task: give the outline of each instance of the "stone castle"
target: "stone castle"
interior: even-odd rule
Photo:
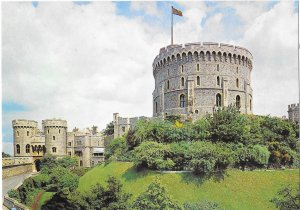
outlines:
[[[207,42],[201,43],[191,43],[183,45],[170,45],[164,48],[161,48],[153,63],[153,74],[155,81],[155,88],[153,92],[153,117],[163,118],[169,115],[179,115],[196,119],[214,111],[220,107],[226,107],[229,105],[234,105],[238,107],[241,113],[249,114],[253,114],[252,101],[251,72],[253,67],[252,62],[253,58],[250,52],[244,48],[228,44]],[[114,136],[116,137],[121,135],[129,130],[129,128],[133,127],[137,119],[146,117],[126,118],[120,117],[118,113],[114,113],[113,119],[115,132]]]
[[[93,126],[90,130],[89,128],[82,131],[76,128],[72,131],[68,133],[67,126],[67,121],[59,119],[48,119],[42,121],[42,130],[38,130],[38,124],[36,121],[19,119],[12,122],[14,138],[14,157],[32,157],[34,162],[36,162],[37,171],[38,169],[39,159],[45,155],[50,154],[57,157],[62,157],[67,155],[72,156],[79,156],[79,166],[90,167],[100,162],[104,161],[104,139],[101,133],[97,131],[97,127]]]
[[[288,105],[288,120],[295,123],[299,123],[299,103],[297,104],[292,104]]]

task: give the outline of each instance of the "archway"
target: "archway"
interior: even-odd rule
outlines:
[[[39,172],[41,168],[41,163],[40,159],[38,159],[34,161],[36,171]]]

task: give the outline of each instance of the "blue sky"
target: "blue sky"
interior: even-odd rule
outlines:
[[[249,2],[247,7],[238,2],[170,2],[161,1],[144,4],[128,2],[25,2],[21,3],[11,2],[4,4],[2,13],[3,61],[2,112],[3,116],[2,125],[3,142],[13,142],[11,120],[18,118],[28,118],[39,122],[43,119],[55,117],[60,117],[68,120],[69,130],[75,126],[83,128],[95,124],[101,129],[112,120],[112,112],[119,112],[128,116],[137,116],[141,115],[152,116],[152,90],[154,81],[151,71],[152,62],[161,47],[166,46],[170,39],[170,10],[171,5],[183,12],[183,17],[174,16],[174,31],[175,41],[182,43],[202,41],[229,42],[249,48],[255,57],[255,69],[253,73],[254,105],[258,114],[269,114],[279,116],[286,114],[286,108],[287,104],[294,102],[297,97],[293,91],[288,97],[286,92],[295,86],[295,74],[291,74],[290,78],[277,72],[271,72],[278,68],[288,73],[293,66],[285,64],[296,62],[289,53],[294,45],[288,43],[294,37],[295,26],[286,21],[295,21],[295,16],[287,17],[286,6],[276,1],[262,2]],[[286,83],[281,83],[287,88],[274,91],[283,95],[275,95],[274,98],[290,97],[280,101],[274,102],[270,101],[264,102],[265,94],[272,94],[261,90],[266,90],[265,86],[276,89],[275,82],[269,83],[263,79],[270,77],[285,78]],[[277,50],[283,53],[282,57],[287,63],[277,61],[272,55]],[[119,84],[123,86],[121,93],[113,92],[114,88],[118,88]],[[266,45],[263,50],[268,50],[268,54],[261,55],[261,45]],[[264,40],[263,34],[269,31],[273,35]],[[298,11],[298,2],[294,1],[294,14]],[[112,63],[107,63],[112,59],[107,55],[119,57]],[[130,80],[129,74],[135,74],[134,80]],[[287,34],[280,35],[282,27]],[[130,82],[121,83],[124,77]],[[262,28],[252,26],[264,24]],[[128,35],[122,31],[133,31]],[[41,12],[35,13],[32,7]],[[129,42],[122,45],[123,39]],[[125,90],[130,90],[132,94],[128,94]]]

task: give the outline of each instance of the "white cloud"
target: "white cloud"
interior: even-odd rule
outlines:
[[[3,27],[3,100],[11,100],[26,105],[30,111],[17,114],[6,115],[4,123],[9,124],[13,118],[26,118],[40,121],[45,118],[60,117],[68,120],[70,127],[84,127],[95,124],[102,128],[111,120],[113,112],[119,112],[123,115],[135,116],[140,115],[152,116],[152,94],[154,83],[152,72],[152,62],[161,47],[165,45],[168,36],[160,31],[159,27],[150,26],[139,19],[130,19],[116,15],[115,4],[110,2],[96,2],[83,6],[76,5],[71,2],[40,2],[38,8],[33,8],[29,2],[18,3],[6,2],[2,6]]]
[[[158,2],[152,1],[132,1],[130,5],[131,10],[136,11],[141,11],[141,10],[145,12],[145,14],[152,16],[159,17],[157,18],[162,18],[162,13],[158,10],[157,3]]]
[[[112,120],[112,113],[117,112],[124,116],[152,115],[152,92],[154,88],[154,81],[152,73],[152,63],[160,48],[169,44],[170,40],[169,29],[155,24],[150,25],[139,17],[133,18],[118,16],[115,4],[111,2],[93,2],[84,6],[78,6],[71,2],[40,2],[37,8],[32,7],[31,2],[3,2],[2,7],[2,56],[3,100],[16,102],[26,106],[30,110],[20,113],[3,113],[3,125],[11,124],[11,120],[15,118],[24,118],[37,120],[40,124],[42,119],[57,117],[68,120],[69,128],[90,126],[94,124],[102,128]],[[236,30],[243,30],[240,40],[228,39],[224,24],[224,14],[217,12],[210,16],[206,15],[214,8],[203,2],[177,2],[184,8],[182,17],[174,16],[174,37],[175,43],[185,43],[203,41],[230,42],[247,48],[252,52],[254,59],[254,68],[252,74],[252,86],[254,90],[253,100],[255,113],[259,114],[286,115],[287,104],[297,102],[297,16],[291,13],[293,8],[291,3],[277,3],[270,11],[264,10],[264,2],[250,2],[245,6],[233,3],[230,7],[237,8],[237,14],[248,24],[236,26]],[[137,10],[143,10],[150,15],[157,15],[157,6],[154,2],[134,3],[130,5]],[[199,24],[205,19],[204,26]],[[252,8],[258,7],[257,11]]]

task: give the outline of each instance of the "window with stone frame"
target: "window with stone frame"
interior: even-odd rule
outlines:
[[[186,95],[182,94],[180,96],[180,107],[182,108],[186,107],[186,101],[185,96]]]
[[[26,153],[30,153],[30,146],[31,145],[27,144],[25,149]]]
[[[197,81],[196,82],[197,86],[200,86],[200,76],[197,76]]]
[[[16,153],[19,154],[20,154],[20,145],[18,143],[16,146]]]
[[[217,86],[220,86],[220,78],[221,77],[217,76]]]
[[[239,108],[241,107],[241,100],[239,95],[237,95],[236,98],[236,107]]]
[[[55,153],[56,153],[56,147],[52,147],[52,152]]]
[[[183,88],[185,84],[183,83],[185,83],[184,78],[183,76],[181,79],[181,85]]]
[[[221,95],[219,92],[216,96],[216,105],[217,107],[221,107],[222,103],[221,101],[222,97],[221,99]]]

